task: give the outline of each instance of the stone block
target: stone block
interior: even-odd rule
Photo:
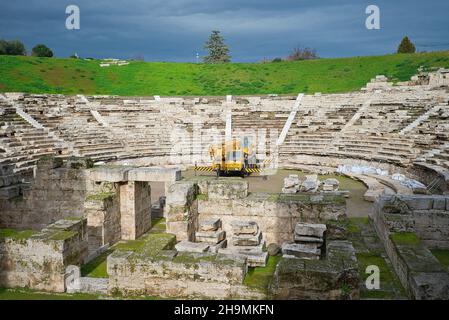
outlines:
[[[449,198],[447,198],[446,201],[446,211],[449,211]]]
[[[167,233],[175,234],[178,240],[185,240],[189,239],[189,228],[188,221],[176,221],[174,222],[167,222]]]
[[[446,210],[446,199],[442,197],[437,197],[439,198],[434,198],[433,203],[433,209],[436,210]]]
[[[202,231],[214,231],[218,230],[221,226],[221,220],[217,218],[209,218],[211,219],[206,219],[199,222],[199,230]]]
[[[223,179],[213,180],[209,182],[208,187],[208,196],[209,200],[219,200],[223,199],[227,200],[247,198],[248,194],[248,182],[241,179],[232,179],[226,178],[228,179]]]
[[[268,253],[260,250],[249,251],[241,250],[237,247],[229,247],[224,249],[219,249],[219,253],[226,256],[230,257],[232,259],[240,258],[246,260],[247,265],[250,267],[262,267],[266,266],[266,264],[268,257]]]
[[[326,225],[324,224],[315,224],[301,223],[297,223],[295,227],[295,235],[301,236],[305,236],[322,238],[326,229]]]
[[[294,194],[298,192],[299,191],[299,187],[291,187],[287,188],[283,187],[282,189],[282,193],[290,194]]]
[[[10,164],[0,164],[0,175],[9,175],[13,174],[14,165]]]
[[[300,187],[300,191],[307,192],[316,192],[319,186],[319,181],[317,180],[307,180],[306,178],[306,180],[302,182]]]
[[[11,186],[0,188],[0,199],[5,199],[5,200],[9,199],[14,198],[20,195],[20,186],[18,185],[14,185],[12,186]]]
[[[195,235],[195,240],[198,242],[202,242],[212,244],[216,244],[225,239],[226,235],[225,230],[220,230],[222,231],[210,231],[196,232]]]
[[[304,243],[311,243],[313,244],[322,245],[324,240],[322,238],[305,236],[299,236],[295,234],[294,239],[295,242]]]
[[[172,182],[176,181],[181,180],[181,170],[174,168],[152,167],[142,167],[138,168],[132,169],[128,171],[128,180],[133,181],[159,182]]]
[[[259,245],[262,239],[262,234],[260,231],[256,233],[258,234],[253,235],[249,234],[244,234],[236,235],[234,234],[232,238],[232,242],[233,246],[255,246]]]
[[[172,183],[166,186],[166,205],[168,206],[179,205],[183,206],[187,204],[187,203],[191,203],[196,195],[196,186],[194,182],[190,181],[177,181],[179,182]]]
[[[209,244],[209,249],[208,251],[212,253],[218,253],[219,250],[227,247],[227,240],[225,239],[216,244]]]
[[[316,260],[318,260],[319,259],[321,254],[321,250],[307,245],[294,243],[284,243],[282,246],[282,253],[285,255],[289,256],[293,256],[297,258]]]
[[[411,210],[431,210],[433,207],[433,199],[432,197],[424,196],[415,196],[413,197],[409,197],[405,198],[405,196],[403,199]]]
[[[415,299],[420,300],[449,300],[449,274],[445,272],[441,272],[437,273],[433,272],[419,272],[417,273],[412,273],[410,276],[410,286],[413,293]]]
[[[121,182],[128,181],[128,172],[132,167],[99,167],[97,168],[90,169],[89,176],[92,181],[101,182]]]
[[[292,175],[291,176],[284,178],[284,188],[292,188],[298,186],[300,182],[298,176]]]
[[[275,256],[281,251],[281,247],[278,244],[274,243],[270,243],[267,247],[267,251],[270,256]]]
[[[191,252],[202,253],[208,251],[209,247],[210,246],[206,243],[202,243],[192,242],[184,240],[176,244],[175,247],[176,250],[182,252]]]
[[[235,220],[231,222],[231,226],[233,231],[233,234],[238,235],[242,234],[253,235],[257,234],[258,230],[258,226],[256,222],[252,221],[245,221]]]
[[[266,252],[260,252],[256,254],[250,254],[246,255],[247,259],[247,263],[249,267],[265,267],[267,262],[268,257],[268,253]]]

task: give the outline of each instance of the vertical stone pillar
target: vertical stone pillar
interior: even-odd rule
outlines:
[[[121,223],[121,240],[135,240],[151,228],[151,191],[149,182],[129,181],[120,185],[120,201]]]

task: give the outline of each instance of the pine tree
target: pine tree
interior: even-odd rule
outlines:
[[[407,36],[405,36],[402,40],[398,48],[397,53],[415,53],[416,51],[415,45],[413,44]]]
[[[205,63],[226,63],[230,62],[229,49],[225,43],[223,38],[220,34],[220,31],[214,30],[210,36],[207,42],[205,43],[204,48],[208,50],[208,55],[203,59]]]

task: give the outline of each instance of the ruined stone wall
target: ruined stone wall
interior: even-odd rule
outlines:
[[[105,191],[88,196],[84,204],[86,217],[88,222],[89,252],[93,252],[97,249],[107,244],[112,245],[121,239],[121,222],[119,196],[115,192],[109,191],[110,192]]]
[[[346,203],[344,197],[339,194],[309,194],[287,195],[256,193],[248,194],[248,182],[242,179],[227,178],[221,179],[201,179],[194,181],[182,181],[172,184],[166,191],[166,214],[168,232],[176,234],[179,240],[188,240],[193,241],[193,235],[199,220],[211,218],[221,219],[223,231],[231,232],[231,222],[236,220],[245,221],[255,221],[261,230],[267,243],[276,243],[281,244],[285,241],[292,241],[296,223],[300,221],[315,223],[338,219],[344,217],[346,213]]]
[[[329,300],[344,299],[359,299],[359,287],[360,283],[356,255],[351,242],[347,241],[330,241],[327,246],[325,259],[319,260],[309,260],[290,258],[282,258],[277,267],[270,288],[271,293],[275,299],[325,299]]]
[[[449,249],[449,197],[445,196],[415,196],[417,195],[407,196],[396,196],[382,197],[376,204],[375,218],[378,223],[378,227],[384,229],[383,234],[400,232],[415,233],[419,238],[421,242],[430,248]]]
[[[84,216],[84,208],[83,204],[86,196],[86,163],[82,161],[68,161],[63,164],[62,159],[50,158],[42,158],[38,163],[36,177],[30,185],[22,185],[18,195],[2,200],[0,204],[0,227],[6,228],[27,229],[34,229],[38,230],[51,223],[63,218],[72,217],[78,217],[80,218]]]
[[[382,196],[376,202],[373,218],[376,231],[384,245],[388,256],[399,279],[411,298],[418,299],[449,299],[449,275],[446,268],[442,266],[428,248],[448,248],[449,210],[445,197],[437,196]]]
[[[148,182],[132,181],[128,181],[128,182],[121,184],[119,189],[120,197],[121,229],[121,238],[125,240],[131,240],[137,238],[147,231],[148,231],[151,226],[151,190]]]
[[[150,234],[142,239],[144,243],[142,249],[132,251],[125,248],[119,248],[110,255],[107,260],[107,267],[109,278],[109,290],[110,294],[138,295],[142,294],[170,298],[194,298],[217,299],[242,298],[252,299],[265,297],[264,293],[247,287],[243,283],[247,270],[246,259],[238,256],[232,257],[220,254],[179,252],[173,249],[177,239],[172,234]]]
[[[55,292],[65,292],[65,273],[67,265],[80,265],[87,255],[87,222],[84,218],[80,220],[60,220],[44,229],[39,232],[29,230],[20,232],[7,229],[0,229],[0,287],[24,287],[41,290]]]
[[[196,199],[198,192],[198,187],[196,183],[191,181],[180,181],[175,183],[166,184],[166,205],[164,209],[164,215],[166,219],[167,227],[167,232],[171,233],[176,235],[179,241],[185,240],[194,241],[194,233],[198,226],[198,215]]]

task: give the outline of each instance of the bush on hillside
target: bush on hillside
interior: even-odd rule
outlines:
[[[6,40],[0,40],[0,55],[26,55],[26,50],[24,45],[21,41],[15,40],[8,41]]]
[[[287,58],[288,62],[289,61],[308,60],[317,59],[319,58],[317,54],[315,49],[306,47],[304,48],[297,46],[299,47],[295,47]]]
[[[51,49],[50,49],[46,46],[42,44],[37,44],[32,50],[32,55],[38,57],[53,57],[53,53]]]

